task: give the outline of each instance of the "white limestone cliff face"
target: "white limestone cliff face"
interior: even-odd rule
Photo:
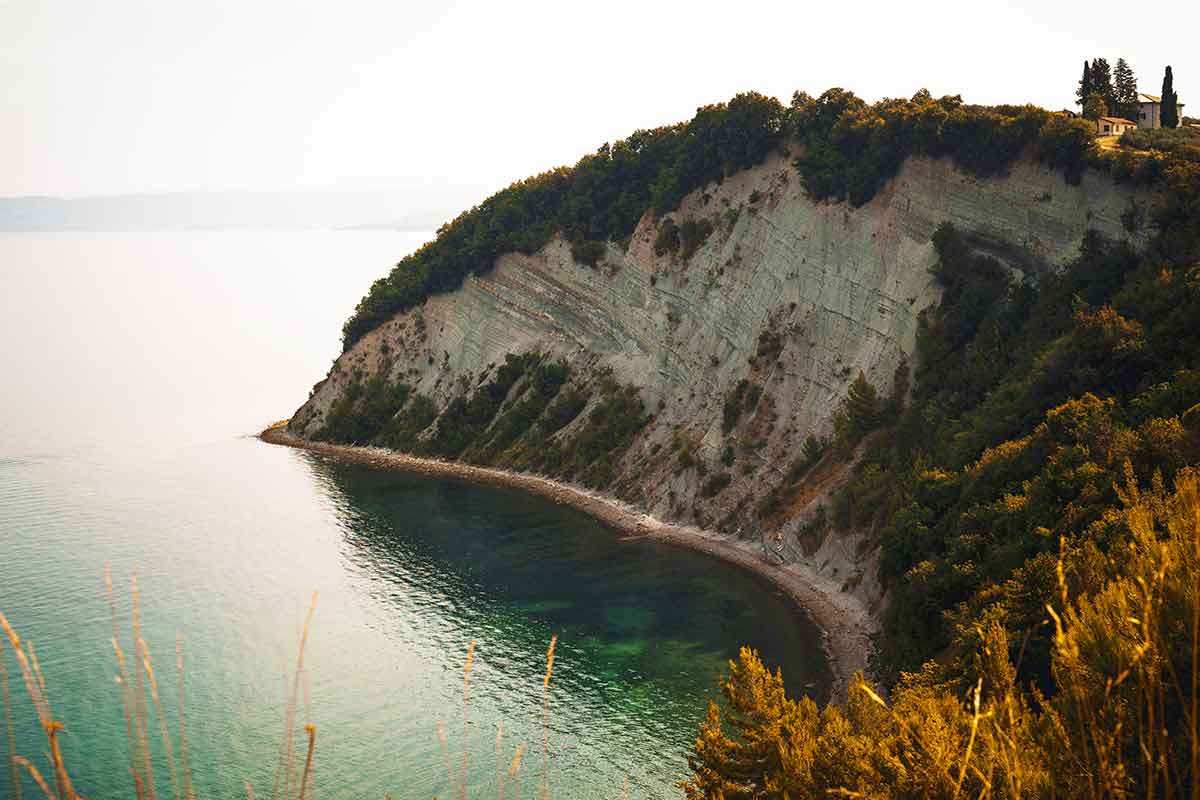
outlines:
[[[918,315],[940,299],[929,269],[936,260],[930,238],[938,225],[949,220],[982,249],[1028,275],[1071,260],[1089,227],[1115,239],[1127,238],[1121,215],[1142,199],[1099,173],[1086,173],[1080,186],[1067,186],[1060,174],[1022,159],[1003,178],[981,179],[961,173],[946,159],[911,158],[879,194],[862,208],[810,201],[787,155],[778,152],[761,165],[689,195],[671,219],[710,219],[716,229],[688,262],[653,252],[660,220],[644,217],[624,250],[612,243],[597,269],[573,262],[569,245],[557,239],[532,256],[504,255],[492,271],[387,322],[347,350],[293,419],[292,430],[311,437],[357,368],[368,377],[382,368],[442,403],[509,354],[534,350],[564,355],[576,369],[608,366],[619,381],[639,386],[653,418],[622,459],[614,486],[617,492],[658,517],[733,529],[779,481],[807,434],[829,434],[833,415],[860,370],[884,395],[890,391],[897,365],[913,356]],[[879,594],[869,559],[850,543],[833,537],[812,557],[814,566],[848,576],[850,587],[871,599]],[[672,441],[684,437],[711,474],[729,469],[719,461],[727,445],[738,451],[730,486],[711,499],[699,496],[704,479],[695,468],[679,471]],[[762,387],[761,399],[732,432],[722,433],[723,399],[743,377]],[[764,330],[779,336],[779,355],[750,363]],[[783,526],[793,533],[815,506],[810,503]]]

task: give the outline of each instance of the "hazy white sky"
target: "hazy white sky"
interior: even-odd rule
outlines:
[[[1200,111],[1200,4],[1192,0],[1059,2],[1055,0],[883,2],[626,2],[496,2],[289,2],[285,0],[0,0],[0,195],[230,190],[433,188],[478,198],[516,179],[564,163],[634,130],[689,118],[697,107],[751,88],[787,100],[797,87],[815,94],[839,84],[869,99],[910,95],[920,87],[982,103],[1030,101],[1056,109],[1070,104],[1084,57],[1127,58],[1144,90],[1158,94],[1164,65],[1173,64],[1177,91],[1191,114]]]

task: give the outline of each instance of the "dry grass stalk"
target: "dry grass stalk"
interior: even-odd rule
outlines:
[[[34,671],[35,676],[44,695],[46,691],[46,682],[36,655],[36,652],[32,641],[27,641],[26,645]]]
[[[306,800],[312,769],[316,735],[316,726],[311,724],[306,724],[305,728],[308,738],[308,742],[306,759],[300,786],[299,800]]]
[[[497,770],[497,786],[498,800],[503,800],[504,792],[504,778],[503,767],[501,758],[502,748],[503,732],[502,721],[497,724],[497,731],[494,750],[496,758]]]
[[[164,750],[168,764],[175,800],[180,800],[180,789],[172,745],[165,716],[163,712],[158,690],[157,681],[153,668],[149,649],[144,640],[139,638],[136,643],[141,652],[143,666],[149,681],[153,705],[160,724],[160,729]]]
[[[137,764],[137,747],[133,729],[133,719],[131,691],[123,652],[120,646],[116,609],[116,605],[110,568],[106,566],[104,572],[112,629],[111,643],[118,662],[118,674],[116,681],[121,688],[123,706],[130,757],[130,773],[134,781],[136,800],[143,800],[144,796],[143,782]]]
[[[27,655],[22,647],[22,640],[8,621],[4,614],[0,611],[0,628],[4,631],[8,638],[18,662],[26,688],[31,698],[40,721],[44,728],[52,721],[52,717],[48,701],[35,677]]]
[[[459,789],[458,793],[460,800],[466,800],[466,790],[469,750],[468,746],[469,740],[469,722],[468,718],[470,678],[474,658],[475,640],[471,639],[469,643],[463,673],[463,729],[462,758],[460,768]]]
[[[74,791],[64,763],[58,738],[58,734],[64,729],[62,723],[53,719],[50,724],[45,727],[50,746],[50,754],[60,798],[67,800],[74,800],[78,797]]]
[[[138,746],[133,730],[132,711],[133,702],[128,678],[124,653],[116,637],[110,639],[118,664],[118,674],[115,680],[121,689],[127,737],[129,745],[130,763],[130,772],[135,784],[135,797],[139,800],[143,800],[145,795],[143,779],[137,762]]]
[[[145,682],[141,660],[135,654],[133,659],[134,687],[133,705],[134,717],[134,728],[141,757],[145,793],[149,800],[156,800],[156,789],[151,761],[148,730],[149,726],[145,697]],[[132,626],[135,645],[141,640],[140,615],[140,593],[138,587],[136,570],[131,578],[132,614]]]
[[[557,635],[552,635],[546,657],[546,668],[543,683],[543,756],[541,792],[542,800],[549,800],[548,775],[548,736],[549,702],[548,688],[554,663]]]
[[[291,690],[287,702],[285,714],[285,734],[284,753],[273,791],[273,797],[277,798],[279,789],[281,774],[285,798],[291,798],[294,775],[293,758],[293,748],[295,717],[301,679],[304,669],[304,656],[306,644],[317,601],[318,593],[314,590],[300,635],[296,665]]]
[[[15,764],[25,767],[35,782],[42,790],[48,800],[55,800],[54,796],[51,792],[46,782],[34,765],[26,759],[20,756],[14,756],[13,760]]]
[[[2,694],[6,727],[6,740],[10,777],[14,793],[14,800],[21,800],[21,790],[20,779],[16,757],[14,728],[12,720],[5,651],[4,638],[0,636],[0,694]]]
[[[557,637],[556,634],[552,636],[547,653],[547,664],[543,684],[544,688],[548,687],[550,680],[554,662]]]
[[[519,797],[519,772],[523,756],[524,744],[520,743],[517,747],[513,758],[509,766],[507,773],[508,780],[513,784],[514,790],[514,800]]]
[[[183,639],[181,634],[177,634],[176,641],[176,660],[178,691],[179,723],[181,767],[184,783],[184,796],[186,800],[195,800],[195,795],[191,781],[188,759],[185,716],[184,688],[183,649]]]
[[[33,702],[50,747],[50,755],[56,783],[57,796],[63,800],[72,800],[76,797],[66,770],[58,740],[58,733],[63,727],[61,723],[53,718],[45,691],[45,681],[37,664],[32,648],[26,643],[27,654],[21,647],[22,641],[5,616],[0,612],[0,626],[8,638],[17,658],[27,690]]]

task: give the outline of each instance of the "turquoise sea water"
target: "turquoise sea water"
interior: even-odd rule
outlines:
[[[311,591],[318,590],[299,717],[317,724],[316,797],[454,797],[448,773],[459,774],[465,757],[469,797],[496,797],[497,770],[524,743],[520,793],[536,797],[545,756],[553,797],[617,797],[627,776],[632,797],[670,797],[717,679],[740,644],[756,645],[792,686],[823,694],[828,677],[812,630],[770,586],[719,561],[654,543],[625,540],[576,512],[513,492],[367,469],[261,443],[246,435],[292,410],[337,351],[337,328],[369,281],[423,238],[409,234],[346,232],[20,235],[0,236],[0,265],[7,289],[0,297],[0,534],[0,609],[36,647],[77,789],[92,798],[133,797],[103,574],[106,563],[114,570],[125,650],[129,650],[129,575],[139,573],[143,634],[154,658],[173,738],[177,738],[176,634],[183,636],[189,762],[200,797],[242,797],[244,780],[268,797],[283,731],[285,661],[293,656]],[[8,657],[19,752],[46,768],[36,721]],[[550,635],[559,635],[549,699],[549,748],[542,752],[542,674]],[[470,641],[476,646],[465,721],[462,666]],[[161,796],[171,796],[161,753],[155,765]],[[7,771],[0,769],[0,798],[13,795]]]

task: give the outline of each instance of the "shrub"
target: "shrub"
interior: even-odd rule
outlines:
[[[572,258],[577,262],[595,268],[601,259],[605,255],[606,249],[604,243],[592,240],[573,243],[571,247]]]
[[[699,247],[706,241],[713,231],[713,226],[710,220],[701,218],[698,222],[688,217],[678,229],[678,236],[680,251],[680,258],[684,261],[689,261]]]
[[[673,220],[666,218],[661,224],[654,243],[654,251],[656,255],[662,256],[669,252],[673,253],[679,250],[680,244],[680,230]]]
[[[587,405],[588,397],[577,388],[571,387],[566,390],[547,410],[544,417],[539,421],[538,426],[544,435],[550,436],[572,422]]]
[[[710,498],[718,494],[722,491],[730,484],[732,479],[729,473],[725,472],[721,472],[713,475],[706,480],[703,485],[701,491],[701,495],[706,498]]]
[[[755,359],[763,359],[767,361],[772,361],[783,351],[783,339],[781,334],[773,329],[767,328],[760,332],[756,345]]]
[[[611,482],[616,459],[629,447],[634,437],[650,420],[635,387],[612,387],[606,388],[601,400],[589,414],[587,420],[570,444],[568,462],[564,470],[566,476],[580,475],[585,484],[594,488],[603,488]]]
[[[1055,169],[1062,169],[1068,183],[1078,184],[1090,156],[1095,152],[1094,124],[1080,118],[1070,119],[1058,115],[1049,119],[1039,132],[1036,149],[1038,159]]]

